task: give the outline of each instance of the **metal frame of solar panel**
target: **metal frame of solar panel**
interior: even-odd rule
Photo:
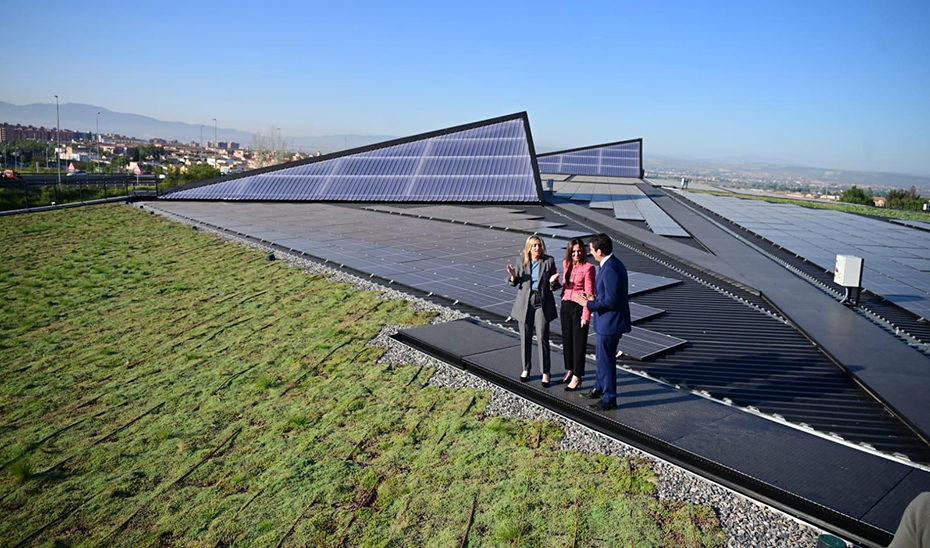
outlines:
[[[528,118],[525,112],[514,114],[312,158],[209,180],[173,189],[159,198],[164,199],[316,201],[526,202],[537,203],[541,200],[542,190]]]
[[[580,175],[628,177],[641,179],[644,175],[642,156],[642,144],[641,138],[576,148],[536,155],[541,172]]]
[[[281,209],[289,205],[280,204],[275,208],[260,210],[262,214],[250,216],[255,224],[287,234],[289,225],[295,229],[288,242],[295,241],[294,250],[455,301],[507,318],[510,313],[516,290],[505,282],[506,265],[515,261],[524,244],[525,236],[490,229],[462,232],[459,224],[437,222],[422,218],[389,214],[326,204],[293,204],[293,207],[313,208],[300,221],[282,221]],[[648,335],[649,330],[641,330],[647,335],[622,339],[619,347],[625,354],[638,358],[661,352],[685,342],[662,334]],[[636,272],[630,272],[630,295],[681,283],[677,280]],[[663,311],[640,304],[630,309],[640,320]],[[197,207],[212,205],[193,202],[163,204],[174,208]],[[262,204],[228,204],[246,209]],[[401,236],[395,239],[384,239],[391,231]],[[212,215],[219,226],[226,224],[216,215]],[[653,342],[653,346],[644,346],[643,337]],[[235,212],[229,212],[230,219],[236,217]],[[333,234],[337,237],[331,246]]]
[[[930,318],[930,273],[913,268],[913,259],[930,259],[930,234],[895,224],[837,211],[813,209],[787,204],[771,204],[763,201],[689,193],[677,191],[680,195],[728,219],[778,246],[806,259],[827,271],[833,271],[836,254],[851,254],[864,257],[863,288],[877,294],[920,317]]]

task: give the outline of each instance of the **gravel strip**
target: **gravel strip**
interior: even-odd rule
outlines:
[[[590,429],[484,380],[396,341],[390,336],[410,326],[386,325],[370,344],[388,349],[380,361],[389,363],[425,365],[436,369],[428,384],[453,388],[474,388],[491,391],[492,397],[485,414],[558,422],[564,430],[562,449],[627,457],[648,459],[659,476],[658,495],[660,499],[675,500],[710,506],[714,508],[727,535],[727,547],[815,547],[820,530],[778,511],[617,440]],[[267,247],[233,235],[197,225],[199,229],[217,234],[221,237],[255,249],[274,252],[277,258],[306,272],[321,274],[334,281],[351,284],[361,290],[378,291],[384,299],[411,301],[413,309],[438,313],[432,323],[442,323],[468,317],[468,315],[450,308],[418,298],[328,266]],[[146,209],[184,224],[196,225],[186,219],[152,208]]]

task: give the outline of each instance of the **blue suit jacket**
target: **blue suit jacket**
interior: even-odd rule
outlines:
[[[628,276],[626,268],[616,256],[611,256],[600,269],[596,278],[596,300],[586,302],[588,309],[594,313],[593,325],[596,332],[601,335],[621,335],[631,331],[631,319],[629,307],[628,284]]]

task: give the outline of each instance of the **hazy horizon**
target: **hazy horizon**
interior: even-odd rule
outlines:
[[[265,11],[194,4],[129,5],[104,2],[85,10],[72,10],[62,1],[42,8],[18,3],[5,9],[11,23],[1,39],[17,51],[5,62],[9,74],[1,100],[20,105],[35,103],[80,103],[167,120],[232,128],[248,132],[281,126],[283,135],[410,135],[525,110],[529,113],[535,143],[557,150],[642,136],[652,154],[733,163],[742,158],[831,169],[928,175],[930,166],[930,35],[920,27],[930,14],[930,3],[904,1],[877,5],[865,2],[759,5],[731,2],[700,5],[670,2],[652,5],[536,3],[531,8],[500,3],[371,5],[286,3]],[[76,43],[35,39],[35,30],[47,28],[50,13],[68,13],[60,30]]]

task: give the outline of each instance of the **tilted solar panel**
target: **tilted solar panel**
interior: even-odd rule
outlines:
[[[165,199],[309,201],[518,202],[540,202],[540,181],[533,157],[533,146],[526,113],[508,116],[300,161],[245,173],[192,188],[184,188],[161,197]]]
[[[603,176],[637,178],[643,178],[642,157],[642,138],[634,140],[612,143],[537,155],[537,159],[540,171],[544,173]]]

